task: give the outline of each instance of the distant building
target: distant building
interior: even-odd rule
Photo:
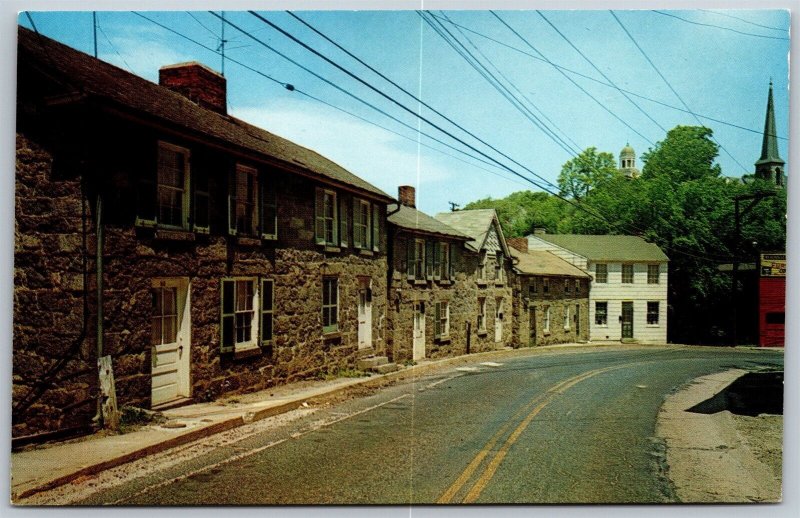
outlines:
[[[615,340],[653,343],[667,343],[667,302],[668,258],[658,246],[636,236],[612,235],[588,235],[536,233],[528,236],[529,250],[550,251],[593,276],[589,294],[590,328],[590,340],[595,341]]]
[[[755,163],[755,177],[773,182],[778,187],[784,187],[786,179],[784,167],[785,162],[779,156],[773,100],[773,89],[772,82],[770,81],[761,154],[760,158]]]
[[[549,251],[529,251],[527,238],[509,238],[508,241],[514,261],[513,333],[515,346],[535,346],[574,342],[585,342],[589,340],[589,274]]]
[[[619,157],[619,171],[628,178],[634,179],[640,177],[640,172],[636,166],[636,154],[634,149],[628,144],[621,150]]]

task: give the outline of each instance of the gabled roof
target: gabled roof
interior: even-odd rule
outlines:
[[[661,262],[670,260],[657,245],[648,242],[639,236],[617,235],[590,235],[568,234],[535,234],[531,237],[539,238],[576,254],[584,257],[591,261],[603,261],[624,262],[629,261],[650,262]]]
[[[473,209],[471,210],[461,210],[436,214],[435,218],[440,221],[454,228],[470,237],[472,241],[466,244],[468,248],[474,251],[478,251],[482,249],[486,241],[487,236],[493,225],[496,225],[498,237],[506,255],[510,254],[503,235],[496,213],[494,209]]]
[[[471,239],[469,236],[414,208],[403,205],[399,205],[399,211],[397,205],[389,205],[387,210],[389,214],[388,221],[392,224],[402,229],[430,234],[440,235],[445,237],[467,241]]]
[[[394,200],[391,196],[330,160],[309,149],[231,116],[218,113],[199,106],[177,93],[20,26],[19,31],[18,62],[22,71],[23,66],[36,68],[63,84],[67,93],[85,96],[89,100],[135,113],[218,143],[259,155],[268,161],[286,163],[292,169],[330,183],[345,185],[388,202]]]
[[[589,274],[583,270],[571,264],[565,260],[548,251],[539,251],[539,250],[524,252],[517,250],[512,247],[511,250],[512,257],[516,259],[514,266],[515,271],[522,275],[542,275],[565,276],[580,278],[590,278]]]

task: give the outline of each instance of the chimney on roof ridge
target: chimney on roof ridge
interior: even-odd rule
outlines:
[[[411,208],[415,208],[415,187],[406,185],[404,186],[398,186],[398,199],[400,204]]]
[[[195,61],[165,66],[159,69],[159,84],[182,95],[200,106],[224,115],[227,114],[226,83],[225,77],[212,69],[201,63]]]
[[[529,251],[528,244],[528,239],[523,237],[524,238],[506,238],[507,244],[515,249],[524,253],[526,253]]]

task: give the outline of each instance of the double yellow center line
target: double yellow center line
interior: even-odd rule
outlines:
[[[536,415],[558,395],[580,382],[599,374],[624,367],[629,365],[619,365],[588,371],[563,381],[551,387],[515,413],[491,438],[465,469],[458,478],[442,495],[436,502],[440,504],[453,503],[454,499],[472,478],[476,470],[481,466],[500,440],[520,417],[530,409],[528,413],[510,434],[485,467],[464,497],[461,503],[471,503],[476,501],[496,472],[511,447],[518,439]]]

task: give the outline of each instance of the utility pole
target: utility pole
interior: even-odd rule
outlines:
[[[732,301],[733,305],[732,318],[732,334],[733,346],[738,346],[738,277],[740,250],[741,232],[741,217],[745,215],[757,205],[762,199],[775,195],[775,191],[761,191],[754,193],[734,196],[735,228],[733,255],[732,276]],[[740,201],[753,200],[741,212],[740,210]]]

